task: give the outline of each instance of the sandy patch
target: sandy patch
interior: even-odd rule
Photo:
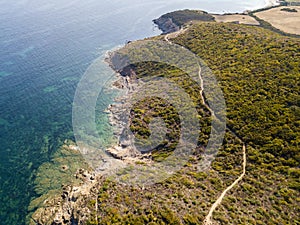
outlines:
[[[300,0],[287,0],[285,1],[289,3],[294,2],[300,2]]]
[[[270,23],[270,24],[276,28],[281,30],[287,33],[296,34],[300,35],[300,25],[299,27],[300,21],[300,6],[281,6],[283,7],[279,7],[264,11],[256,13],[254,14],[258,17]],[[284,8],[297,9],[297,12],[292,12],[282,11],[280,10]]]
[[[246,15],[240,15],[236,14],[234,15],[213,15],[215,18],[216,22],[235,22],[240,24],[255,25],[259,25],[259,22],[254,19],[253,17]]]

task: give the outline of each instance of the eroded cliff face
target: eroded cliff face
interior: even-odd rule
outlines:
[[[173,22],[171,18],[163,17],[161,17],[152,21],[157,25],[159,29],[163,31],[162,35],[163,34],[166,34],[178,31],[179,29],[180,31],[180,27]]]
[[[159,29],[163,31],[162,35],[163,34],[166,34],[178,31],[179,30],[184,26],[193,22],[193,21],[214,22],[215,18],[210,14],[204,11],[200,10],[180,10],[168,13],[167,13],[163,15],[157,19],[154,19],[153,22],[157,25]]]

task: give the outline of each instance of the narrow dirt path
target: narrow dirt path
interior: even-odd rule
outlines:
[[[218,206],[222,203],[223,199],[227,193],[229,191],[235,186],[239,183],[238,182],[242,180],[246,173],[247,158],[246,151],[246,146],[244,142],[233,132],[231,131],[243,144],[243,173],[228,187],[224,190],[220,196],[211,207],[204,221],[203,220],[203,225],[211,225],[213,224],[212,219],[212,215]],[[205,99],[203,94],[204,86],[203,79],[201,75],[201,67],[199,64],[199,71],[198,73],[200,81],[200,86],[201,88],[200,93],[202,100],[203,105],[204,105],[207,107],[210,112],[212,116],[216,116],[214,112],[205,101]],[[226,128],[230,130],[228,127]]]
[[[228,187],[224,190],[220,196],[215,202],[210,209],[203,223],[205,225],[212,225],[212,215],[216,208],[221,204],[223,199],[227,193],[229,191],[236,185],[237,185],[239,181],[241,181],[246,173],[246,166],[247,162],[246,155],[246,146],[242,140],[233,132],[232,132],[243,144],[243,148],[242,146],[243,152],[243,171],[241,175]],[[212,116],[214,116],[214,112],[205,101],[204,94],[203,96],[204,83],[203,79],[201,75],[201,67],[199,64],[199,71],[198,73],[200,81],[200,86],[201,88],[200,93],[202,101],[203,104],[208,108],[211,113]]]
[[[229,191],[235,186],[237,185],[239,181],[241,181],[246,173],[246,166],[247,162],[246,155],[246,146],[242,140],[233,132],[231,131],[243,144],[243,148],[242,146],[243,152],[243,171],[241,175],[228,187],[224,190],[220,196],[211,207],[203,223],[205,225],[211,225],[213,224],[212,219],[212,215],[216,208],[221,204],[223,199],[227,193]],[[200,81],[200,88],[201,86],[200,94],[202,99],[202,103],[208,108],[211,113],[212,116],[214,116],[214,112],[205,101],[204,95],[203,94],[204,86],[203,79],[201,75],[201,67],[199,64],[199,71],[198,73]],[[227,129],[231,130],[228,128],[227,128]]]
[[[203,222],[203,225],[211,225],[213,224],[212,220],[212,216],[217,207],[221,204],[223,199],[227,193],[229,191],[234,187],[242,180],[246,173],[247,158],[246,157],[246,146],[244,142],[232,131],[227,127],[243,144],[242,151],[243,149],[243,171],[241,175],[229,186],[222,192],[220,196],[214,203],[211,207],[208,214]],[[201,87],[200,93],[202,101],[202,104],[206,106],[210,112],[213,117],[215,114],[214,112],[205,101],[204,94],[203,95],[204,87],[204,82],[201,73],[201,67],[198,63],[199,68],[198,70],[198,74],[200,81],[200,89]],[[165,35],[164,40],[170,44],[174,44],[170,41],[170,38],[174,38],[178,36],[180,34],[186,30],[183,29],[179,30],[179,31]]]
[[[181,28],[181,29],[175,32],[169,33],[164,36],[164,40],[170,44],[174,44],[169,40],[175,38],[179,35],[183,33],[188,29],[186,28]]]
[[[216,208],[221,204],[223,199],[227,193],[229,191],[236,185],[237,185],[239,181],[241,181],[246,173],[246,166],[247,162],[246,157],[246,147],[244,143],[243,146],[243,171],[241,175],[228,187],[224,190],[220,196],[212,206],[203,223],[205,225],[212,225],[213,223],[211,217],[212,219],[212,215]]]

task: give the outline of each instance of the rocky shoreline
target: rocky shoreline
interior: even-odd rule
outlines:
[[[112,160],[116,160],[121,163],[114,163],[114,168],[107,168],[100,173],[94,172],[88,169],[79,168],[74,175],[75,182],[71,184],[63,185],[60,193],[51,191],[37,199],[32,202],[31,205],[37,204],[37,208],[27,219],[29,225],[58,225],[85,224],[93,211],[98,210],[91,208],[90,203],[97,200],[98,195],[98,191],[101,187],[105,179],[105,174],[109,174],[111,170],[123,168],[124,166],[140,162],[146,163],[151,162],[150,154],[142,154],[135,149],[132,142],[133,138],[130,134],[126,133],[128,129],[129,125],[130,96],[138,91],[138,84],[135,73],[132,69],[128,68],[121,71],[116,71],[116,80],[110,88],[114,89],[116,88],[122,91],[122,94],[116,99],[114,103],[109,106],[106,112],[109,113],[109,121],[114,130],[114,134],[118,139],[118,144],[107,149],[107,153],[112,157]],[[78,152],[78,147],[74,145],[64,147],[72,154],[73,151]],[[113,69],[110,57],[105,60]],[[40,198],[44,199],[42,203],[35,203],[40,201]],[[68,166],[64,166],[64,170],[68,170]]]
[[[162,34],[166,34],[178,31],[180,30],[180,27],[173,22],[172,18],[167,18],[161,17],[157,19],[154,19],[153,21],[158,27],[162,32]]]
[[[31,216],[29,224],[32,225],[60,225],[79,224],[83,224],[90,217],[91,211],[87,206],[89,199],[97,198],[97,187],[100,183],[100,177],[96,178],[96,175],[83,169],[79,169],[75,175],[76,179],[82,181],[82,185],[72,186],[74,185],[67,185],[62,187],[62,194],[54,197],[47,198],[44,202],[42,207],[38,208],[32,216]]]
[[[79,168],[74,175],[78,182],[74,184],[63,185],[60,193],[50,193],[46,195],[44,201],[34,212],[28,219],[28,225],[58,225],[85,224],[93,212],[97,211],[97,203],[98,191],[104,183],[106,171],[101,171],[101,173],[93,172],[85,169]],[[110,88],[121,90],[121,95],[115,99],[113,104],[109,105],[106,111],[108,114],[109,122],[113,128],[113,133],[118,139],[118,143],[105,150],[112,158],[112,160],[116,160],[120,162],[115,169],[119,169],[126,165],[141,163],[151,164],[151,153],[147,153],[143,154],[134,147],[133,140],[134,138],[132,134],[128,133],[129,127],[130,103],[132,96],[138,92],[141,85],[138,80],[134,70],[130,66],[126,67],[121,70],[117,70],[114,64],[114,51],[106,54],[105,62],[116,72],[116,79]],[[180,27],[173,22],[171,18],[161,18],[154,21],[163,32],[163,34],[170,33],[180,30]],[[109,170],[107,166],[103,170]],[[91,206],[91,202],[96,203]],[[69,147],[74,149],[74,146]]]
[[[122,91],[122,95],[113,100],[116,101],[108,107],[107,111],[109,114],[109,121],[114,130],[114,134],[118,139],[118,144],[107,149],[107,151],[113,158],[121,160],[126,163],[133,163],[137,161],[150,162],[151,154],[143,154],[137,150],[134,146],[134,137],[129,128],[130,124],[130,118],[129,118],[131,106],[131,100],[133,95],[137,94],[141,85],[141,81],[138,80],[134,69],[129,66],[124,68],[120,71],[116,70],[113,64],[113,60],[114,54],[110,53],[108,58],[104,59],[115,72],[116,72],[117,80],[113,83],[111,88],[116,88]]]
[[[100,185],[101,176],[97,176],[93,170],[87,165],[79,151],[78,146],[71,142],[66,140],[64,145],[57,151],[49,163],[45,163],[41,165],[36,174],[35,183],[35,190],[40,197],[32,199],[27,211],[31,212],[27,217],[27,224],[32,225],[53,225],[82,224],[87,219],[91,211],[87,206],[89,200],[93,198],[93,190],[96,185]]]
[[[198,10],[178,10],[180,11],[171,12],[163,15],[158,18],[153,20],[153,21],[163,33],[161,34],[167,34],[179,31],[182,27],[189,23],[193,21],[202,21],[206,22],[210,21],[214,21],[214,17],[210,14],[204,11]]]
[[[85,224],[93,212],[97,212],[97,207],[98,191],[101,187],[104,181],[104,177],[84,169],[78,169],[74,176],[82,184],[78,185],[69,185],[63,186],[60,194],[46,198],[41,207],[38,207],[29,220],[29,225],[60,225],[81,224]],[[130,96],[139,91],[139,85],[137,81],[135,72],[132,68],[128,67],[121,71],[116,71],[117,80],[113,84],[112,88],[117,88],[123,91],[124,94],[117,98],[114,103],[109,106],[107,110],[109,114],[109,122],[114,128],[114,134],[118,139],[118,144],[107,149],[107,151],[113,158],[121,161],[127,164],[141,162],[151,163],[151,154],[142,154],[135,149],[132,142],[133,138],[130,134],[126,133],[129,125],[128,117],[130,108]],[[171,33],[180,30],[180,25],[176,24],[172,18],[167,18],[162,16],[154,21],[163,32],[163,34]],[[112,52],[105,60],[112,68],[114,68],[112,60],[113,54]],[[94,205],[90,203],[94,201]]]

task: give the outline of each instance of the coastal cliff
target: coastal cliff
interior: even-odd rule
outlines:
[[[225,197],[221,207],[217,208],[211,218],[218,224],[240,223],[251,224],[273,224],[298,223],[299,200],[299,153],[298,149],[299,125],[297,119],[299,115],[299,56],[299,39],[286,37],[262,28],[228,23],[198,23],[189,27],[187,31],[175,37],[172,42],[183,46],[196,53],[206,61],[215,74],[226,96],[228,127],[236,132],[240,138],[238,139],[227,130],[223,145],[209,171],[199,171],[197,166],[209,134],[209,118],[199,100],[199,87],[192,83],[180,70],[153,63],[145,63],[136,67],[134,72],[130,67],[120,72],[125,81],[118,84],[121,89],[129,83],[125,79],[141,75],[162,74],[177,80],[193,98],[196,103],[203,132],[197,149],[183,168],[168,179],[149,187],[126,185],[114,182],[104,177],[94,176],[86,170],[78,170],[76,174],[83,181],[81,185],[66,186],[56,198],[45,201],[46,207],[37,210],[33,217],[32,224],[62,225],[91,224],[150,224],[154,225],[169,224],[202,224],[213,202],[243,171],[242,165],[243,157],[241,139],[247,146],[247,157],[248,161],[245,178]],[[135,125],[134,130],[143,134],[147,133],[144,128],[144,121]],[[148,111],[142,104],[136,114],[144,116]],[[162,24],[176,21],[175,17],[160,19]],[[176,114],[172,114],[169,120],[176,121]],[[175,28],[170,23],[165,28]],[[175,26],[182,26],[178,20]],[[134,163],[145,163],[138,161]]]
[[[159,29],[163,31],[162,35],[163,34],[166,34],[178,31],[180,28],[179,26],[175,24],[172,20],[172,18],[169,18],[161,17],[152,21],[157,25]]]
[[[157,19],[154,19],[153,22],[157,25],[159,29],[163,31],[162,35],[163,34],[166,34],[178,31],[181,27],[182,26],[189,22],[196,20],[197,21],[206,21],[206,22],[210,21],[214,21],[214,17],[210,14],[204,11],[198,10],[178,10],[180,11],[171,12],[163,15]]]

